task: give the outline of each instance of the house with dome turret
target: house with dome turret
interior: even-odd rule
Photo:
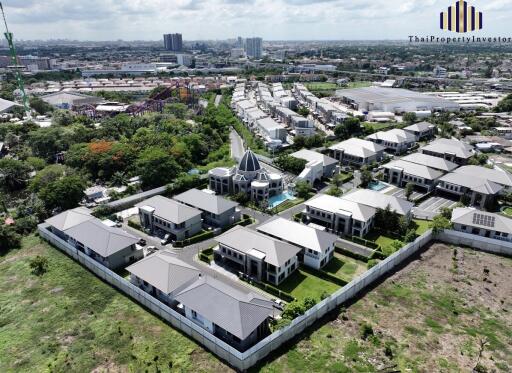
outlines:
[[[221,167],[213,169],[209,171],[209,188],[214,191],[219,195],[245,193],[252,200],[256,202],[261,202],[266,201],[271,197],[283,193],[284,183],[282,175],[269,172],[261,166],[257,157],[250,149],[247,150],[237,166],[230,168]]]

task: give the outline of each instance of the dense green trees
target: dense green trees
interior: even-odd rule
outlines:
[[[9,158],[0,159],[0,187],[9,192],[16,191],[24,188],[28,179],[30,168],[26,163],[22,161]]]
[[[56,209],[65,210],[73,208],[77,206],[84,196],[83,192],[86,186],[84,179],[77,175],[71,175],[62,177],[46,185],[40,190],[38,195],[41,200],[49,211]]]
[[[307,162],[306,160],[293,157],[287,154],[282,154],[277,157],[274,161],[277,167],[285,171],[290,172],[297,175],[301,173],[304,169]]]
[[[336,126],[334,130],[336,137],[342,140],[357,136],[361,133],[361,127],[360,120],[355,117],[350,117],[346,119],[345,118],[344,122]]]
[[[301,198],[305,199],[309,198],[310,194],[312,191],[312,187],[305,181],[300,181],[296,183],[295,187],[295,191],[298,197]]]
[[[147,149],[142,153],[137,161],[136,166],[139,175],[140,175],[143,186],[148,188],[160,186],[171,182],[177,175],[179,173],[180,167],[173,157],[169,153],[158,147],[152,147]]]
[[[29,100],[30,107],[38,113],[38,114],[43,115],[45,114],[53,111],[53,107],[49,104],[38,97],[31,97]]]
[[[0,256],[6,253],[12,249],[19,248],[21,245],[21,236],[15,232],[14,228],[10,226],[0,225]]]
[[[494,111],[497,112],[511,112],[512,110],[512,94],[510,94],[505,97],[505,98],[501,100],[495,108]]]

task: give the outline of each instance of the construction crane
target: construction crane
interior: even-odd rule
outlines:
[[[13,40],[13,33],[9,32],[9,31],[2,3],[0,1],[0,8],[5,26],[6,31],[4,34],[7,40],[9,47],[12,63],[14,67],[16,82],[17,80],[18,89],[20,90],[24,109],[25,109],[26,114],[30,119],[30,110],[27,96],[25,90],[23,78],[18,65],[18,61],[16,49]]]

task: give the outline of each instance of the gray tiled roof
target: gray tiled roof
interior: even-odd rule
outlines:
[[[342,196],[342,198],[371,207],[385,209],[389,205],[391,209],[402,215],[407,215],[413,208],[414,204],[406,200],[389,195],[366,189],[356,189]]]
[[[198,280],[181,291],[176,295],[175,299],[187,307],[195,311],[200,315],[239,338],[243,341],[270,316],[273,314],[273,304],[272,302],[253,293],[245,293],[214,278],[207,276]]]
[[[359,221],[366,222],[374,216],[376,212],[375,208],[351,201],[341,198],[324,194],[318,194],[304,203],[305,205],[317,209],[337,214],[349,215],[354,219]]]
[[[199,278],[201,272],[196,268],[188,264],[177,258],[175,254],[165,250],[148,256],[125,269],[132,274],[145,281],[166,294],[169,294],[194,280]]]
[[[421,122],[417,123],[411,125],[404,128],[404,130],[414,132],[425,132],[436,126],[434,124],[424,121]]]
[[[499,232],[507,233],[512,234],[512,219],[503,216],[499,214],[490,213],[477,210],[473,208],[455,208],[452,213],[452,217],[451,221],[458,224],[481,228]],[[474,215],[476,214],[482,215],[484,216],[493,218],[494,223],[492,227],[490,226],[480,224],[475,222]]]
[[[185,204],[195,207],[201,210],[207,211],[218,215],[223,213],[238,206],[238,203],[234,202],[222,197],[196,189],[192,189],[185,192],[172,198]]]
[[[201,211],[195,208],[187,206],[171,199],[158,195],[141,202],[135,206],[139,208],[146,206],[154,208],[155,210],[154,214],[162,219],[178,224],[185,222],[201,214]]]
[[[446,160],[442,158],[429,155],[421,153],[414,153],[401,158],[402,160],[426,166],[446,172],[452,171],[458,167],[456,163]]]
[[[421,150],[425,150],[441,154],[454,154],[458,157],[464,159],[470,158],[473,154],[473,147],[460,141],[455,139],[450,139],[440,138],[421,148]]]
[[[419,177],[423,178],[427,180],[435,180],[443,175],[443,173],[432,168],[422,165],[405,161],[406,160],[395,160],[397,161],[392,161],[388,163],[383,166],[385,168],[393,168],[402,169],[406,173],[410,175]]]
[[[265,255],[264,261],[272,265],[279,267],[283,265],[287,261],[297,255],[297,254],[301,249],[288,243],[275,239],[246,227],[238,226],[215,238],[216,241],[222,244],[244,253],[248,253],[253,250],[257,250]]]
[[[500,185],[507,187],[512,187],[512,174],[502,170],[491,169],[484,167],[471,165],[461,167],[454,172],[460,174],[486,179]]]
[[[303,149],[291,154],[291,156],[297,158],[306,160],[307,162],[316,161],[320,161],[322,162],[324,167],[334,164],[338,164],[338,160],[320,153],[310,150],[306,149]]]
[[[98,254],[105,258],[125,248],[138,242],[138,238],[118,228],[107,226],[97,219],[89,220],[70,228],[65,231],[67,235],[86,246]]]
[[[258,227],[258,231],[278,238],[302,247],[310,249],[316,252],[325,253],[330,246],[337,241],[338,237],[335,235],[289,220],[279,217],[274,217]]]
[[[61,231],[64,231],[75,226],[87,221],[95,219],[95,217],[91,215],[91,211],[84,207],[78,207],[73,209],[65,211],[61,213],[46,220],[46,224],[47,223],[52,226]]]
[[[380,140],[399,144],[404,143],[415,142],[415,136],[408,132],[401,129],[392,129],[387,131],[380,131],[367,136],[367,140],[368,139]]]
[[[366,158],[370,157],[376,154],[385,150],[385,147],[367,140],[364,140],[356,138],[351,138],[331,146],[329,149],[334,150],[343,150],[347,154],[359,157]]]
[[[499,193],[503,188],[503,187],[493,182],[483,178],[472,175],[453,173],[449,173],[438,180],[453,184],[462,186],[483,194],[493,195]]]

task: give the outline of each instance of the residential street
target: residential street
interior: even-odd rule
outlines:
[[[230,133],[231,149],[231,157],[237,161],[238,161],[242,158],[245,151],[242,138],[239,136],[237,132],[233,129]]]

